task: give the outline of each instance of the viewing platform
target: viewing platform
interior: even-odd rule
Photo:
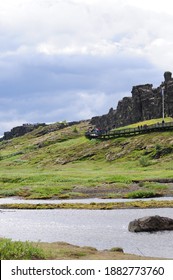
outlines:
[[[145,134],[149,133],[156,132],[173,131],[173,122],[166,122],[168,123],[161,122],[163,123],[159,123],[151,125],[146,125],[135,127],[136,128],[119,129],[112,131],[101,130],[96,128],[90,131],[85,132],[85,136],[89,139],[102,139],[100,140],[112,139],[122,137],[127,137],[141,134]]]

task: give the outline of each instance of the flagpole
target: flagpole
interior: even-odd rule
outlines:
[[[165,111],[164,113],[165,109],[165,106],[164,101],[165,103],[164,96],[164,91],[165,87],[163,87],[161,88],[162,100],[162,116],[163,122],[165,117]]]

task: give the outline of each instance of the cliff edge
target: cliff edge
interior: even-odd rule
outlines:
[[[164,80],[159,87],[153,88],[153,84],[138,85],[132,87],[132,97],[125,97],[120,101],[119,101],[116,109],[111,108],[107,114],[100,116],[93,117],[91,120],[91,124],[103,129],[108,128],[110,129],[123,126],[142,121],[152,119],[161,118],[163,115],[169,117],[173,117],[173,80],[171,72],[168,71],[164,73]]]

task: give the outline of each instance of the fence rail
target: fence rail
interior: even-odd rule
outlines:
[[[85,134],[86,137],[90,139],[96,138],[97,139],[109,139],[121,137],[126,137],[140,134],[144,134],[148,133],[157,132],[169,131],[173,130],[173,122],[169,122],[165,123],[159,123],[151,125],[146,125],[140,126],[133,128],[123,129],[111,131],[109,132],[105,130],[94,129],[91,131],[87,131]]]

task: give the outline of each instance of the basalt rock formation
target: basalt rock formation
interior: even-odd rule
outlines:
[[[4,135],[1,139],[0,137],[0,141],[13,139],[14,138],[22,136],[40,127],[41,128],[38,132],[37,130],[37,136],[41,136],[51,132],[59,130],[64,128],[70,126],[81,123],[83,121],[74,121],[70,122],[61,122],[53,124],[48,125],[44,123],[39,123],[33,124],[27,123],[20,126],[17,126],[11,129],[10,131],[4,132]],[[87,119],[86,121],[88,121]]]
[[[91,120],[91,124],[96,126],[102,129],[113,128],[127,125],[138,122],[155,118],[161,118],[163,114],[163,103],[164,105],[164,115],[166,116],[173,117],[173,80],[171,72],[168,71],[164,73],[164,81],[158,88],[153,88],[153,84],[149,84],[133,86],[131,93],[132,93],[132,97],[125,97],[120,101],[119,101],[116,109],[111,108],[108,113],[102,116],[93,117]]]
[[[128,228],[129,231],[132,232],[142,232],[146,231],[150,232],[155,231],[169,230],[173,230],[173,219],[166,217],[161,217],[157,215],[155,216],[151,216],[140,218],[130,222]]]
[[[39,123],[37,124],[23,124],[23,125],[12,128],[11,131],[5,132],[3,138],[0,140],[7,140],[17,137],[25,135],[27,133],[28,133],[41,126],[46,126],[46,124],[44,123]]]

